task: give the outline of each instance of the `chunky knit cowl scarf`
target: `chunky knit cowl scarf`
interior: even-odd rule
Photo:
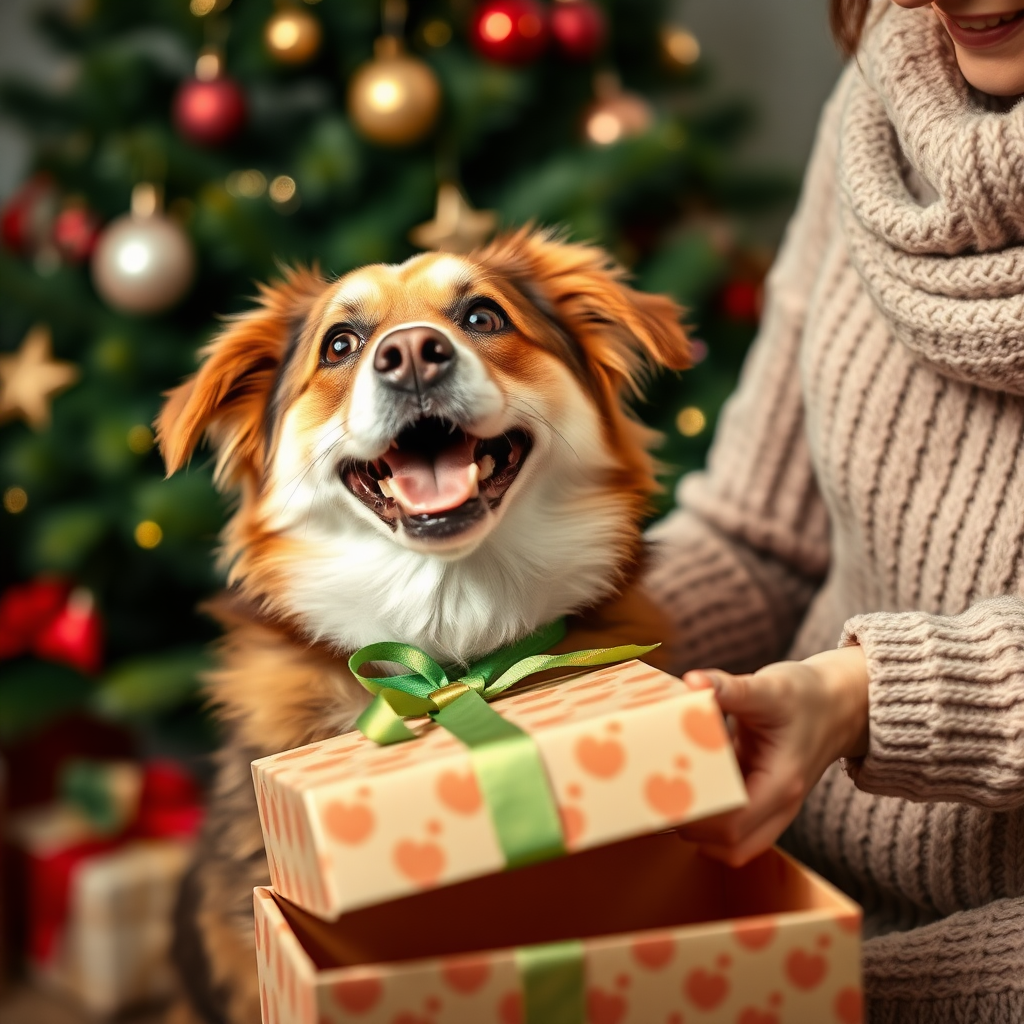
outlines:
[[[852,260],[898,340],[945,375],[990,388],[1024,395],[1024,102],[1000,111],[968,85],[958,68],[950,39],[930,7],[906,10],[889,5],[868,33],[847,93],[840,134],[839,175],[843,227]]]

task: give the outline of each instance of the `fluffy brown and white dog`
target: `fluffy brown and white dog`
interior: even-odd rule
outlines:
[[[283,282],[263,288],[257,308],[232,320],[207,349],[198,373],[169,394],[156,426],[169,473],[182,468],[205,433],[215,450],[218,485],[238,492],[238,505],[222,537],[230,587],[211,607],[227,632],[207,686],[227,733],[205,833],[181,905],[176,955],[193,1011],[203,1020],[253,1024],[259,1019],[252,927],[251,888],[269,881],[249,769],[250,760],[350,729],[368,698],[347,672],[347,654],[368,643],[392,638],[421,647],[443,665],[465,664],[561,615],[573,615],[564,649],[659,640],[658,616],[635,586],[642,552],[641,524],[656,485],[650,447],[654,436],[626,411],[625,400],[646,363],[684,369],[689,347],[672,300],[636,292],[600,249],[557,241],[548,233],[521,229],[468,256],[426,253],[399,265],[370,265],[329,283],[312,271],[290,271]]]

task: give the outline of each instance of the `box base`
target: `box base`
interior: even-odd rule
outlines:
[[[781,852],[772,850],[740,870],[707,859],[672,832],[636,839],[516,871],[471,881],[345,915],[334,923],[323,922],[266,889],[256,890],[257,932],[265,1023],[326,1024],[526,1024],[519,970],[522,948],[582,939],[586,1019],[597,1024],[784,1024],[858,1024],[861,1018],[859,907]]]

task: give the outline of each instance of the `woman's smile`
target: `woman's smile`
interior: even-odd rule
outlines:
[[[956,43],[967,48],[978,49],[996,46],[1018,32],[1024,24],[1024,10],[970,16],[949,14],[936,4],[935,9],[943,20],[949,33]]]

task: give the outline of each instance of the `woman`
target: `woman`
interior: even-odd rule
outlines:
[[[730,863],[744,863],[786,832],[785,844],[865,906],[865,996],[870,1022],[1024,1022],[1024,103],[1024,0],[832,0],[833,23],[852,60],[824,114],[799,207],[770,280],[763,328],[720,423],[706,471],[687,477],[680,487],[680,509],[652,531],[663,553],[649,580],[676,624],[678,666],[717,665],[685,676],[692,687],[714,686],[722,709],[734,716],[750,807],[687,829],[688,836]],[[743,675],[784,655],[792,659]]]

